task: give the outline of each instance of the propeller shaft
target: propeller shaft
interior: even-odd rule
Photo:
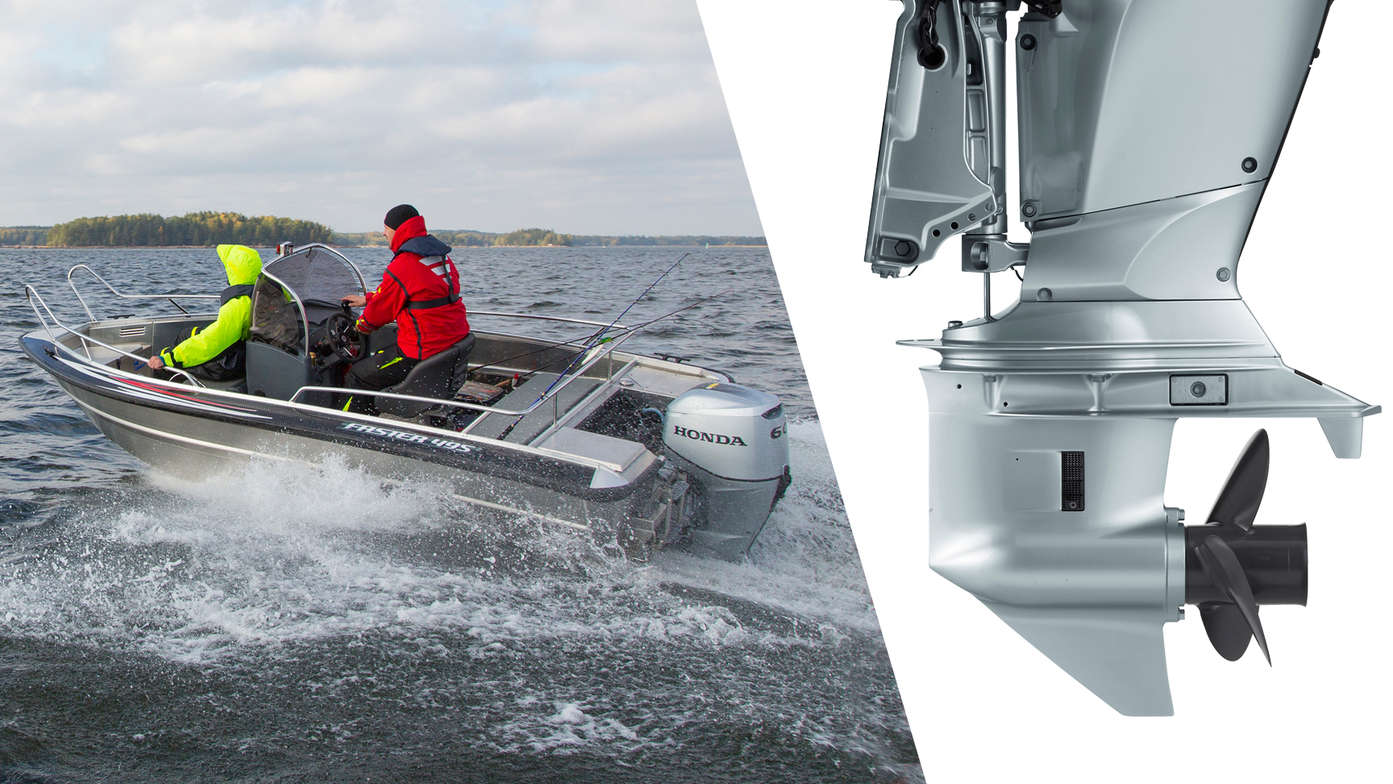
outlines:
[[[1306,605],[1308,583],[1306,525],[1289,526],[1255,526],[1246,534],[1228,526],[1206,525],[1186,527],[1186,579],[1185,602],[1194,605],[1230,601],[1224,587],[1216,583],[1203,566],[1195,548],[1208,536],[1218,535],[1236,555],[1258,604]]]

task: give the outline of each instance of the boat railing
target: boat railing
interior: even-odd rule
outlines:
[[[457,408],[504,416],[527,416],[551,400],[553,408],[553,425],[560,419],[559,393],[602,360],[607,358],[621,345],[635,334],[637,330],[629,330],[608,343],[554,387],[527,407],[520,409],[503,409],[480,404],[388,392],[354,389],[353,393]],[[67,353],[77,355],[52,333],[55,327],[79,340],[88,361],[94,361],[88,344],[95,345],[140,363],[148,362],[148,357],[140,356],[95,338],[62,322],[32,285],[24,284],[24,290],[28,304],[53,345]],[[320,392],[343,393],[346,388],[309,385],[298,388],[288,402],[296,402],[306,392]],[[196,377],[179,368],[165,367],[168,372],[183,377],[196,386],[205,387]],[[637,364],[637,359],[631,360],[620,369],[621,375]],[[606,378],[612,378],[614,374],[612,364]],[[514,315],[525,318],[528,314],[499,314]],[[568,320],[551,316],[552,320]],[[571,320],[581,324],[582,320]]]
[[[302,386],[288,400],[294,404],[302,394],[309,392],[351,393],[357,395],[387,398],[471,410],[493,415],[522,417],[532,413],[550,401],[553,408],[553,425],[560,419],[559,393],[600,361],[606,358],[636,331],[629,331],[606,344],[583,364],[528,406],[521,409],[505,409],[477,403],[371,390],[315,385]],[[632,359],[619,370],[621,375],[638,364],[638,359]],[[612,364],[606,379],[614,376]]]
[[[588,326],[603,327],[623,331],[631,328],[616,322],[602,322],[590,320],[558,316],[498,311],[487,311],[471,309],[468,312],[470,316],[482,316],[546,321],[575,324]]]
[[[27,301],[53,346],[80,359],[74,351],[59,340],[53,333],[52,326],[78,338],[88,361],[94,361],[88,344],[98,346],[141,363],[147,363],[149,358],[132,353],[107,343],[66,325],[55,314],[31,284],[25,284],[24,288]],[[180,369],[166,366],[166,370],[173,374],[186,378],[191,384],[201,387],[205,386],[194,376]]]
[[[89,319],[93,321],[98,320],[79,291],[73,278],[74,274],[80,271],[87,273],[116,297],[124,299],[166,299],[170,300],[189,299],[218,300],[220,295],[212,294],[165,293],[130,293],[119,290],[87,264],[76,264],[67,271],[66,280]],[[629,329],[625,324],[550,315],[469,309],[470,316],[475,316],[556,322],[621,330]],[[301,250],[313,247],[325,250],[345,261],[362,283],[361,272],[338,251],[319,242],[295,248]],[[289,290],[288,285],[271,273],[262,271],[266,276]]]
[[[490,415],[522,417],[532,413],[550,401],[553,408],[553,426],[560,419],[559,394],[570,384],[611,354],[645,325],[631,327],[618,323],[550,315],[495,311],[470,310],[471,315],[498,318],[566,323],[599,328],[601,333],[613,330],[622,334],[588,350],[594,353],[578,367],[567,374],[527,407],[520,409],[502,409],[487,405],[373,390],[352,390],[357,394],[478,411]],[[64,323],[58,318],[32,285],[25,284],[26,299],[53,344],[76,357],[76,352],[57,340],[50,325],[78,338],[88,361],[93,361],[89,343],[145,364],[148,359],[99,340]],[[98,320],[82,296],[74,280],[75,272],[86,272],[116,297],[124,299],[168,299],[178,307],[176,299],[219,299],[219,295],[174,293],[131,293],[120,291],[87,264],[76,264],[66,274],[67,283],[91,322]],[[307,384],[297,389],[287,402],[296,403],[304,393],[315,392],[343,393],[346,388]],[[187,379],[196,386],[205,387],[196,377],[178,368],[166,367],[169,372]],[[357,274],[357,269],[342,253],[318,242],[308,246],[322,248],[343,260]],[[303,324],[308,325],[307,314],[298,296],[292,296]],[[263,270],[262,274],[289,292],[289,287],[272,273]],[[636,365],[638,360],[630,360],[620,371],[621,375]],[[606,376],[607,380],[614,376],[614,364],[611,360]],[[308,329],[305,329],[305,350],[308,354]]]
[[[68,284],[91,322],[98,320],[90,309],[75,283],[72,276],[79,271],[85,271],[100,283],[116,297],[124,299],[168,299],[178,307],[177,299],[205,299],[218,300],[220,296],[213,294],[159,293],[147,294],[136,294],[121,292],[86,264],[77,264],[69,269],[66,276]]]
[[[629,329],[625,325],[614,322],[602,322],[590,320],[548,315],[476,310],[470,308],[469,315],[559,322],[621,330]],[[284,255],[312,248],[321,249],[335,256],[346,266],[351,269],[358,278],[360,286],[366,291],[366,285],[358,268],[348,257],[338,250],[325,244],[317,242],[299,246],[289,246],[291,250]]]

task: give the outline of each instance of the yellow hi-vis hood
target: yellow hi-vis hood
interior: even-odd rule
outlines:
[[[172,348],[165,348],[159,353],[166,364],[175,367],[191,367],[210,361],[235,344],[247,338],[250,319],[251,301],[247,295],[234,297],[220,306],[217,319],[202,330],[195,328],[190,336]],[[217,246],[217,253],[225,268],[229,284],[235,286],[254,284],[261,271],[261,258],[256,250],[242,245],[225,244]]]
[[[216,247],[217,254],[225,267],[229,284],[234,285],[254,284],[260,272],[262,264],[258,251],[243,245],[223,244]]]

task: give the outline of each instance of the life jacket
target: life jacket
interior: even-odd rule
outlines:
[[[226,287],[220,294],[220,306],[228,303],[238,297],[245,296],[250,297],[255,287],[254,284],[249,283]]]
[[[458,272],[448,254],[451,248],[430,235],[426,235],[413,238],[403,243],[393,257],[393,261],[404,255],[411,254],[417,257],[415,261],[441,278],[446,283],[446,295],[425,300],[414,300],[408,290],[406,308],[417,310],[425,310],[448,306],[460,301]]]
[[[374,327],[396,320],[398,347],[404,356],[415,359],[424,359],[445,350],[467,337],[470,331],[465,307],[460,298],[460,283],[458,270],[449,256],[451,248],[426,232],[423,218],[417,216],[403,223],[393,235],[394,255],[385,272],[382,283],[364,308],[361,320]]]

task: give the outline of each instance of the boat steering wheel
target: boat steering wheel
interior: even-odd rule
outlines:
[[[337,364],[350,364],[367,355],[368,351],[368,336],[357,331],[354,318],[345,305],[344,310],[333,314],[326,320],[324,328],[327,346],[330,350]]]

